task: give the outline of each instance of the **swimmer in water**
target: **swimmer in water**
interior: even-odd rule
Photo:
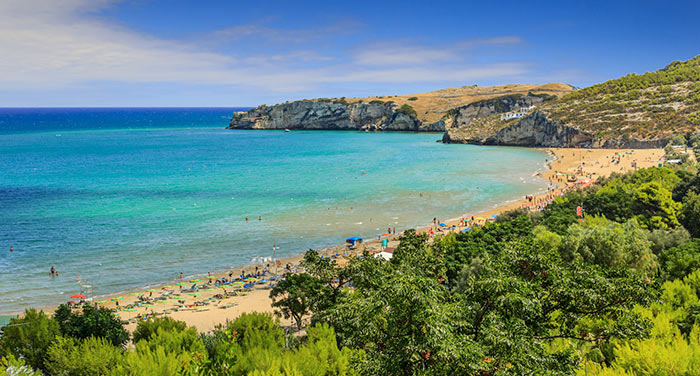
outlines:
[[[245,218],[246,223],[247,222],[249,221],[249,217],[247,215]]]

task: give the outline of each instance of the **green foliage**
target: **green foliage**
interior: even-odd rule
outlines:
[[[410,101],[414,101],[418,100],[418,97],[410,97],[406,100]]]
[[[415,110],[411,105],[407,104],[403,104],[403,105],[399,107],[396,111],[397,112],[401,112],[411,116],[415,118],[416,116],[417,118],[417,114]]]
[[[662,272],[666,279],[683,278],[696,270],[700,269],[700,239],[695,239],[684,244],[662,251],[659,255],[659,260]]]
[[[129,334],[122,325],[120,320],[108,309],[103,307],[98,308],[88,305],[84,306],[81,314],[73,313],[66,305],[62,305],[57,309],[55,317],[64,336],[69,336],[74,338],[83,339],[90,337],[102,337],[106,339],[115,346],[122,346],[129,340]]]
[[[621,224],[607,220],[603,217],[590,217],[582,224],[574,224],[569,228],[568,235],[563,238],[560,247],[560,251],[563,258],[568,261],[579,260],[608,268],[629,267],[646,275],[651,275],[655,270],[657,265],[655,256],[651,250],[651,243],[647,238],[646,234],[634,220]]]
[[[77,376],[102,375],[110,374],[123,359],[122,350],[113,346],[109,341],[104,338],[89,337],[81,341],[73,338],[58,337],[49,349],[47,354],[46,367],[50,374],[55,375],[73,375]]]
[[[46,370],[45,361],[47,351],[56,338],[61,333],[58,324],[53,320],[48,317],[41,311],[37,311],[33,309],[29,309],[24,312],[24,317],[11,319],[8,325],[1,330],[3,330],[2,337],[0,337],[0,350],[3,357],[11,355],[17,358],[22,358],[28,366],[38,370]]]
[[[282,315],[286,318],[292,318],[295,322],[298,328],[302,328],[304,317],[310,314],[320,301],[324,290],[324,285],[322,281],[306,273],[292,274],[281,280],[270,290],[270,297],[273,301],[272,306],[278,309],[276,312]]]
[[[693,237],[700,238],[700,195],[692,191],[687,194],[683,200],[683,205],[680,214],[680,221]]]
[[[689,193],[693,192],[700,195],[700,173],[695,175],[685,175],[682,179],[673,189],[672,198],[678,202],[682,202]]]
[[[664,229],[657,229],[647,233],[647,237],[651,244],[651,248],[654,254],[658,255],[665,250],[676,247],[689,241],[690,237],[689,233],[684,228],[672,229],[674,230]]]
[[[180,332],[187,329],[186,323],[175,320],[169,317],[157,317],[155,318],[150,318],[146,320],[139,321],[137,327],[133,333],[133,342],[136,343],[142,340],[150,340],[160,328],[164,331],[173,331]]]
[[[26,364],[24,360],[20,358],[18,360],[14,355],[10,354],[5,356],[0,357],[0,376],[40,376],[44,375],[39,371],[36,371]]]

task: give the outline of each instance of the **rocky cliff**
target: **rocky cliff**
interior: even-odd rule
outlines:
[[[292,102],[271,106],[260,106],[247,112],[235,115],[232,119],[228,129],[294,129],[317,130],[356,130],[379,131],[414,131],[441,132],[445,130],[442,124],[424,124],[418,120],[410,108],[399,108],[395,103],[377,101],[366,103],[348,103],[341,101],[325,100],[311,101],[305,100]]]
[[[508,95],[476,102],[463,106],[457,107],[451,110],[441,120],[446,130],[457,128],[469,127],[473,120],[483,118],[497,114],[500,114],[536,106],[553,97],[550,96],[529,94],[527,95],[514,94],[516,95]]]
[[[592,134],[548,118],[545,113],[536,110],[519,120],[498,130],[484,131],[483,124],[471,126],[467,125],[448,129],[443,136],[443,142],[450,143],[462,143],[494,145],[553,147],[611,148],[655,148],[663,146],[664,140],[640,140],[628,137],[616,138],[598,138]]]

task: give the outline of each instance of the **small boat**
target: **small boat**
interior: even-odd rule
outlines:
[[[285,128],[284,131],[286,132],[290,132],[290,130]]]

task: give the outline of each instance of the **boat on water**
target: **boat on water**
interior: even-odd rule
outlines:
[[[286,132],[290,132],[290,130],[285,128],[284,131]]]

